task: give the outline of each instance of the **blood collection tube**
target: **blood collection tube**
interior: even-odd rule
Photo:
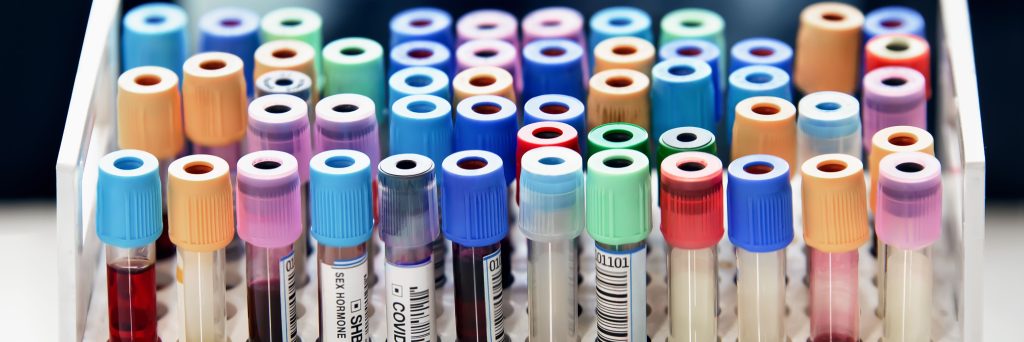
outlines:
[[[590,72],[588,52],[583,47],[588,46],[584,28],[584,19],[582,14],[574,8],[560,6],[551,6],[537,9],[528,13],[523,17],[521,25],[522,33],[522,43],[525,45],[537,40],[546,39],[569,39],[581,47],[582,57],[580,64],[583,80],[589,79]]]
[[[437,42],[449,48],[453,48],[455,39],[452,30],[453,20],[449,13],[441,9],[432,7],[416,7],[401,11],[393,16],[389,23],[390,40],[389,46],[393,48],[402,43],[415,40],[427,40]]]
[[[730,65],[729,70],[730,74],[741,68],[754,65],[762,65],[771,66],[782,70],[788,75],[792,73],[792,64],[793,50],[789,45],[782,41],[777,39],[764,37],[753,37],[740,40],[732,45],[730,52]]]
[[[793,99],[789,74],[782,69],[773,66],[763,65],[752,65],[740,68],[730,73],[728,80],[725,111],[726,123],[726,141],[731,143],[732,131],[736,118],[737,103],[748,98],[758,96],[773,96],[789,101]]]
[[[449,77],[442,71],[434,68],[426,67],[410,67],[394,73],[389,79],[388,108],[394,105],[394,102],[406,96],[415,95],[433,95],[450,101],[451,97],[451,92],[449,84]]]
[[[695,39],[680,39],[669,43],[660,45],[658,57],[660,61],[676,58],[695,58],[705,61],[711,68],[711,79],[714,86],[715,96],[715,118],[716,122],[720,121],[724,110],[730,111],[734,109],[722,107],[722,99],[725,86],[725,71],[719,69],[719,62],[722,58],[720,49],[714,44],[707,41]]]
[[[314,85],[319,83],[315,65],[315,57],[318,53],[308,44],[299,40],[287,39],[282,39],[264,43],[256,49],[254,57],[253,78],[257,79],[267,72],[279,70],[290,70],[300,72],[310,77]],[[315,85],[311,94],[312,103],[316,103],[320,97]]]
[[[331,95],[351,93],[363,95],[370,98],[376,106],[377,123],[385,124],[388,117],[386,103],[387,76],[385,72],[384,51],[382,46],[372,39],[357,37],[350,37],[335,40],[326,45],[322,51],[324,63],[323,67],[325,79],[323,90],[324,98]]]
[[[911,68],[921,73],[925,79],[925,89],[927,97],[931,98],[931,67],[930,60],[931,50],[927,40],[919,36],[908,34],[893,33],[876,36],[866,43],[864,49],[864,72],[866,73],[881,67],[892,66],[899,66]]]
[[[596,127],[589,132],[587,140],[588,150],[587,148],[588,159],[598,152],[613,149],[627,149],[637,151],[647,155],[649,150],[649,137],[647,131],[639,126],[628,123],[617,122],[613,122]]]
[[[107,305],[109,328],[109,342],[131,341],[160,341],[157,335],[156,268],[155,242],[163,229],[162,209],[163,198],[160,182],[158,159],[151,154],[138,150],[120,150],[106,155],[100,160],[96,191],[96,218],[97,236],[106,245],[105,250],[107,285]]]
[[[255,90],[255,98],[272,94],[285,94],[295,96],[306,102],[309,113],[313,115],[312,91],[314,86],[311,78],[307,75],[301,72],[289,70],[268,71],[256,79]],[[310,122],[314,121],[311,118]]]
[[[297,290],[299,283],[295,269],[299,267],[294,260],[293,244],[303,234],[300,185],[297,159],[286,152],[266,150],[249,153],[238,161],[237,182],[237,202],[238,234],[246,243],[246,263],[248,323],[249,341],[298,341],[298,325]]]
[[[445,237],[452,241],[456,337],[460,341],[505,341],[502,265],[501,258],[503,252],[501,241],[508,233],[508,198],[502,159],[496,154],[481,150],[468,150],[453,153],[445,159],[442,165],[444,182],[441,194],[442,221]]]
[[[859,249],[869,238],[869,232],[863,170],[861,161],[853,156],[842,154],[824,154],[809,159],[801,166],[804,227],[804,239],[810,250],[809,282],[810,288],[810,340],[814,342],[825,341],[856,342],[859,338],[859,319],[860,313],[858,292],[859,274],[858,269]]]
[[[564,147],[549,146],[532,149],[523,156],[523,168],[520,180],[522,190],[518,226],[527,239],[528,257],[528,274],[529,340],[542,342],[579,341],[577,305],[578,244],[576,240],[584,228],[584,182],[581,157],[578,152]]]
[[[439,236],[439,220],[437,194],[434,172],[434,165],[430,158],[415,154],[397,154],[384,159],[379,165],[380,195],[379,199],[380,221],[380,237],[385,246],[385,289],[388,294],[385,302],[387,335],[387,341],[437,341],[437,334],[434,320],[435,274],[432,247]]]
[[[651,188],[649,163],[645,154],[634,150],[614,149],[595,153],[588,161],[586,183],[586,220],[588,233],[595,241],[596,286],[597,290],[596,315],[597,337],[598,341],[620,341],[645,342],[648,338],[646,309],[647,245],[645,241],[651,229]]]
[[[676,127],[665,132],[661,135],[658,141],[657,153],[658,166],[669,156],[681,152],[703,152],[713,154],[717,154],[717,148],[716,137],[710,131],[697,127]]]
[[[185,147],[178,77],[171,69],[152,66],[145,66],[131,69],[125,72],[118,78],[117,113],[118,147],[122,149],[135,149],[145,151],[154,155],[162,166],[166,166],[183,151]],[[174,245],[169,240],[169,232],[165,229],[156,244],[156,253],[158,260],[175,255]],[[157,167],[161,181],[166,181],[166,167]],[[162,214],[165,227],[167,216],[165,207]]]
[[[652,83],[650,96],[652,111],[652,134],[659,137],[671,128],[685,126],[694,126],[713,131],[716,127],[714,85],[711,79],[711,69],[708,64],[700,60],[692,58],[677,58],[660,62],[654,66],[652,73]]]
[[[655,62],[656,50],[653,44],[649,41],[641,38],[628,36],[616,37],[606,39],[595,46],[593,50],[593,55],[594,61],[593,65],[594,73],[612,69],[631,69],[641,72],[650,77],[652,67]]]
[[[309,160],[312,154],[308,109],[306,102],[297,97],[283,94],[273,94],[254,99],[249,106],[249,125],[247,137],[247,151],[274,150],[291,154],[298,162],[298,173],[300,181],[301,201],[300,213],[302,230],[299,238],[294,241],[294,258],[296,278],[299,286],[304,285],[309,280],[306,271],[306,256],[309,252],[307,230],[310,224],[308,199],[309,189]]]
[[[589,91],[587,99],[588,114],[587,119],[588,128],[592,129],[600,125],[613,122],[624,122],[637,125],[648,131],[651,127],[651,101],[649,95],[651,80],[643,73],[628,69],[610,69],[595,74],[589,81]]]
[[[325,70],[322,64],[322,56],[318,53],[324,48],[322,31],[323,19],[316,11],[307,8],[297,7],[284,7],[267,12],[262,18],[260,24],[260,36],[262,43],[277,40],[297,40],[307,43],[314,51],[314,75],[309,75],[313,80],[318,80]],[[314,89],[318,90],[323,88],[324,81],[320,80]]]
[[[844,93],[829,91],[810,93],[799,100],[798,109],[797,128],[798,162],[801,163],[817,155],[835,153],[847,154],[860,159],[863,151],[859,102],[853,97]]]
[[[506,70],[512,75],[517,95],[521,94],[523,89],[523,83],[522,65],[519,58],[519,52],[513,44],[503,40],[491,39],[479,39],[465,42],[459,46],[455,53],[456,69],[459,72],[466,69],[479,66],[495,66]]]
[[[731,159],[735,160],[746,155],[757,154],[765,154],[780,157],[789,165],[795,165],[797,155],[796,108],[788,101],[779,97],[758,96],[746,99],[738,103],[735,110],[736,123],[733,127],[733,138],[731,152]],[[791,176],[794,170],[790,169]]]
[[[458,46],[473,40],[481,40],[494,39],[506,41],[514,46],[518,51],[519,45],[519,33],[518,22],[515,16],[508,12],[497,9],[477,9],[464,14],[456,21],[456,31]]]
[[[582,100],[586,98],[587,84],[587,79],[583,70],[585,54],[582,47],[575,41],[567,39],[539,39],[526,44],[522,50],[523,66],[523,97],[527,99],[547,94],[562,94]]]
[[[369,317],[370,312],[369,297],[371,282],[368,248],[374,227],[373,190],[371,179],[371,160],[366,154],[353,150],[331,150],[315,155],[310,162],[310,206],[312,223],[311,234],[317,242],[318,269],[319,333],[321,342],[357,342],[369,340]]]
[[[925,79],[920,73],[912,69],[904,67],[882,67],[867,73],[863,79],[861,100],[863,108],[863,142],[865,151],[870,151],[873,135],[884,128],[895,126],[913,126],[923,129],[927,129],[927,98],[925,92]]]
[[[142,66],[157,66],[172,70],[181,78],[182,74],[182,66],[188,56],[188,42],[187,38],[188,18],[186,11],[180,5],[169,3],[151,3],[138,6],[128,11],[122,19],[121,46],[121,66],[124,71]]]
[[[260,44],[259,33],[260,19],[259,14],[249,9],[238,7],[221,7],[204,13],[199,19],[198,26],[200,33],[198,50],[202,52],[215,51],[231,53],[242,58],[247,87],[247,93],[251,98],[254,88],[253,67],[254,63],[253,59],[254,53]]]
[[[578,133],[573,127],[567,124],[559,122],[538,122],[525,125],[517,131],[516,156],[516,179],[520,179],[522,166],[522,159],[526,152],[536,148],[548,146],[555,146],[564,147],[579,152],[581,147],[578,138]],[[517,182],[517,193],[516,202],[520,201],[518,192],[521,185]]]
[[[892,33],[901,33],[912,34],[921,37],[925,37],[925,21],[922,15],[912,8],[901,6],[884,6],[874,9],[866,14],[863,28],[864,40],[865,42],[878,35]]]
[[[759,154],[745,156],[735,160],[729,165],[727,195],[729,239],[736,248],[739,341],[786,341],[785,317],[786,313],[785,289],[786,285],[786,248],[794,239],[792,197],[790,182],[790,168],[786,161],[774,156]]]
[[[517,101],[512,74],[502,68],[491,66],[481,66],[466,69],[458,73],[452,80],[452,88],[453,92],[452,105],[457,107],[459,102],[471,96],[486,95],[495,95],[507,98],[515,104]]]
[[[861,31],[864,21],[864,16],[855,6],[837,2],[819,2],[805,7],[800,13],[800,23],[796,39],[796,48],[793,64],[793,83],[798,90],[806,94],[822,91],[836,91],[852,95],[857,87],[859,76],[861,40]]]
[[[668,157],[660,165],[661,230],[669,247],[668,255],[669,291],[669,339],[678,342],[717,341],[718,279],[717,245],[724,233],[723,214],[722,163],[716,156],[702,152],[681,152]]]
[[[389,76],[402,69],[416,66],[436,68],[443,71],[450,77],[454,76],[455,70],[454,54],[449,48],[442,44],[434,41],[424,40],[410,40],[394,46],[390,49],[389,56]]]
[[[883,337],[885,341],[932,341],[932,309],[933,265],[930,246],[939,240],[941,235],[942,193],[942,176],[939,161],[933,156],[919,152],[902,152],[889,155],[882,159],[879,169],[874,171],[880,173],[878,211],[875,215],[876,232],[887,250],[884,270],[886,277],[884,290],[886,299],[883,315]]]
[[[230,162],[236,161],[242,155],[242,141],[246,133],[247,121],[247,99],[243,63],[239,57],[228,53],[218,52],[206,52],[194,55],[185,62],[183,67],[184,73],[182,89],[185,134],[193,144],[193,152],[201,154],[211,154]]]
[[[233,193],[228,162],[213,155],[191,155],[173,161],[168,168],[168,221],[171,239],[177,247],[177,260],[176,271],[178,320],[179,338],[185,341],[227,341],[227,303],[225,276],[225,249],[233,239],[235,231],[235,217],[233,209]]]
[[[615,6],[602,9],[594,13],[590,18],[588,24],[590,31],[588,42],[590,51],[595,51],[595,46],[607,39],[615,37],[636,37],[650,42],[654,41],[651,26],[652,21],[650,15],[641,9],[630,6]]]
[[[555,94],[547,94],[530,98],[523,106],[523,126],[535,123],[548,121],[565,123],[573,127],[576,132],[586,132],[586,113],[583,102],[576,98],[567,95]],[[585,151],[586,143],[584,135],[579,145],[579,149],[582,155],[586,155]]]

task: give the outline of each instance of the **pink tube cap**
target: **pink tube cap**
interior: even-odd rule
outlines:
[[[880,175],[878,186],[877,210],[875,214],[876,234],[885,244],[904,249],[916,249],[926,247],[937,241],[941,235],[942,198],[941,167],[939,162],[934,156],[919,152],[898,152],[882,158],[878,171]]]
[[[871,143],[871,137],[878,131],[888,127],[897,126],[910,126],[927,129],[927,115],[926,78],[919,72],[911,68],[895,66],[878,68],[867,73],[863,79],[862,90],[864,148],[870,151]]]
[[[376,117],[375,104],[369,97],[357,94],[337,94],[323,98],[317,104],[315,110],[316,114],[314,140],[314,149],[317,153],[337,149],[347,149],[356,150],[364,153],[370,158],[371,166],[375,168],[381,158],[379,139],[378,137],[379,127]],[[376,179],[377,172],[372,172],[372,178]]]
[[[298,161],[298,172],[302,182],[307,182],[309,174],[309,163],[312,153],[307,103],[299,97],[286,94],[271,94],[254,99],[250,104],[248,110],[249,114],[247,144],[247,151],[272,150],[285,152],[293,155]]]
[[[497,39],[506,41],[515,46],[518,51],[519,41],[519,31],[517,19],[513,14],[502,10],[492,9],[479,9],[467,13],[459,18],[456,24],[456,32],[459,46],[466,42],[479,39]]]
[[[265,150],[249,153],[238,160],[237,181],[236,212],[239,238],[258,247],[272,248],[282,247],[294,243],[301,234],[303,227],[297,158],[285,152]]]

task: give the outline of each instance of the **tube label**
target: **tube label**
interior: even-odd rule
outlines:
[[[597,303],[596,307],[597,321],[597,340],[602,342],[609,341],[647,341],[646,324],[646,246],[629,251],[609,251],[598,246],[595,253],[596,261],[596,283]]]
[[[431,257],[419,264],[409,266],[387,263],[385,267],[385,280],[388,293],[386,306],[387,328],[387,342],[419,342],[434,341],[436,334],[434,320],[434,311],[432,307],[434,294],[434,268]]]
[[[280,289],[280,298],[285,302],[281,305],[283,324],[282,335],[289,341],[294,342],[298,342],[297,313],[297,296],[296,291],[297,283],[296,264],[294,258],[294,251],[279,260],[280,278],[283,283]]]
[[[501,248],[488,255],[484,256],[482,263],[484,279],[485,301],[486,313],[488,321],[488,331],[489,341],[496,342],[503,342],[505,339],[505,333],[503,319],[503,291],[501,256]]]
[[[321,313],[322,333],[321,342],[357,342],[368,341],[368,305],[369,277],[367,261],[367,255],[363,254],[360,258],[349,260],[335,260],[333,264],[320,263],[320,283],[322,308]]]

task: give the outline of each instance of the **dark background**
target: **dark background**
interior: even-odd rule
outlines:
[[[5,160],[0,167],[0,199],[53,198],[55,191],[55,163],[91,2],[82,0],[17,2],[6,14],[7,48],[3,55],[6,62],[3,114],[5,133],[0,135],[0,142]],[[1024,117],[1019,104],[1024,78],[1019,61],[1023,59],[1024,21],[1019,18],[1024,9],[1024,1],[971,1],[970,5],[983,123],[987,144],[987,192],[991,200],[1024,199],[1024,177],[1016,173],[1024,170],[1024,158],[1018,158],[1020,142],[1011,140],[1019,136]],[[746,36],[770,36],[792,42],[799,10],[813,1],[734,0],[656,1],[394,1],[347,1],[325,0],[358,15],[349,15],[346,20],[333,20],[325,13],[325,42],[344,36],[367,36],[385,42],[387,21],[394,12],[414,5],[432,5],[450,10],[455,17],[469,10],[487,7],[505,8],[520,17],[534,8],[560,4],[576,7],[587,16],[599,9],[615,5],[633,5],[647,10],[652,16],[655,28],[663,13],[679,7],[704,7],[720,12],[726,19],[729,44]],[[904,4],[920,10],[928,21],[928,37],[934,43],[936,1],[848,1],[867,11],[888,4]],[[145,1],[131,0],[125,2],[126,9]]]

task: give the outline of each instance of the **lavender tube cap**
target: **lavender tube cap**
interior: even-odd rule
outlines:
[[[236,213],[238,234],[241,239],[256,246],[267,248],[278,248],[293,244],[300,236],[303,228],[302,221],[304,214],[301,209],[301,200],[297,159],[286,152],[264,150],[250,153],[239,159],[237,169]]]
[[[307,103],[302,99],[296,96],[284,94],[271,94],[254,99],[250,104],[248,110],[249,114],[247,143],[248,151],[271,150],[286,152],[294,156],[298,161],[298,173],[302,182],[308,182],[309,166],[308,162],[312,155],[309,131],[308,108]]]
[[[876,232],[881,241],[888,245],[899,248],[912,250],[926,247],[936,242],[941,237],[942,200],[941,167],[939,162],[934,156],[919,152],[898,152],[885,157],[881,160],[879,168],[880,177],[878,183],[877,209],[875,213],[875,222]]]

